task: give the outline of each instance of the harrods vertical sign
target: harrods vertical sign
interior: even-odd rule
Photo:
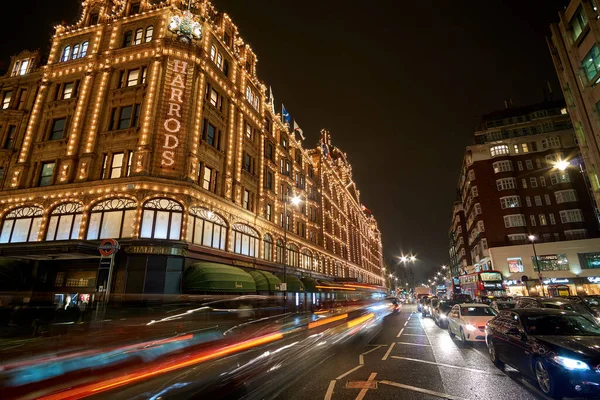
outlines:
[[[159,174],[174,177],[179,177],[184,169],[185,147],[187,132],[187,124],[189,117],[189,99],[185,99],[189,92],[187,83],[190,66],[188,62],[178,59],[168,59],[167,75],[162,90],[162,115],[160,115],[159,130],[156,149],[157,149],[158,167]]]

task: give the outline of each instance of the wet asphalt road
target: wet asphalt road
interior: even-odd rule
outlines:
[[[464,345],[458,340],[450,338],[447,330],[437,327],[431,318],[422,318],[414,305],[405,305],[401,313],[386,317],[381,332],[369,343],[359,343],[350,348],[346,346],[282,393],[279,398],[292,400],[323,399],[327,400],[366,399],[462,399],[503,400],[508,399],[531,400],[547,398],[535,387],[535,382],[526,380],[515,370],[500,371],[490,362],[485,343],[477,343],[473,345]]]

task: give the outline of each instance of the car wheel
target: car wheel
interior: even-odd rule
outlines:
[[[545,362],[538,358],[535,362],[535,375],[538,385],[544,394],[550,397],[555,398],[558,394],[558,392],[555,379]]]
[[[460,330],[460,334],[461,340],[463,344],[463,345],[467,345],[468,343],[466,337],[462,328]]]
[[[502,370],[504,369],[505,364],[499,358],[497,353],[497,349],[493,340],[489,340],[488,348],[490,359],[495,366]]]

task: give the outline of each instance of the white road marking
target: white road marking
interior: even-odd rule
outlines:
[[[457,366],[448,364],[434,362],[416,359],[396,356],[391,356],[392,358],[417,362],[430,364],[440,366],[451,368],[460,369],[475,372],[486,374],[494,375],[505,376],[504,374],[498,374],[482,370],[466,367]]]
[[[363,353],[360,354],[365,355],[370,353],[382,347],[386,347],[386,345],[377,345],[375,348]]]
[[[361,389],[356,399],[357,400],[362,400],[366,394],[369,389],[369,387]],[[378,373],[371,373],[367,381],[368,382],[372,382],[377,374]]]
[[[363,367],[365,365],[357,365],[359,366],[355,367],[341,375],[334,379],[338,380],[343,378],[355,371]]]
[[[359,363],[360,365],[364,365],[364,357],[361,353],[359,356]]]
[[[398,344],[412,345],[416,346],[420,346],[433,347],[429,344],[421,344],[405,342],[395,342]]]
[[[334,388],[336,383],[336,380],[331,380],[325,395],[324,400],[331,400],[333,393]]]
[[[399,332],[396,337],[397,337],[397,338],[401,336],[404,330],[404,328],[402,328]]]
[[[411,334],[407,333],[403,335],[408,336],[425,336],[425,337],[428,335],[424,334]]]
[[[453,400],[468,400],[457,396],[454,396],[447,394],[420,388],[399,383],[390,381],[383,380],[378,383],[384,384],[417,392],[427,394],[446,399]]]
[[[405,327],[408,323],[408,320],[407,320],[404,325]]]
[[[392,350],[395,345],[395,341],[394,343],[392,343],[382,359],[382,361],[388,360],[387,359],[389,356]]]

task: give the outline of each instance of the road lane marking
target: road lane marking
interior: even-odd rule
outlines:
[[[366,394],[369,389],[368,387],[361,389],[356,399],[357,400],[362,400]],[[368,382],[372,382],[377,374],[378,373],[371,373],[367,381]]]
[[[405,342],[395,342],[398,344],[412,345],[417,346],[422,346],[433,347],[429,344],[421,344]]]
[[[405,327],[408,323],[408,319],[404,324]]]
[[[399,332],[396,337],[397,337],[397,338],[401,336],[404,330],[404,328],[402,328]]]
[[[392,343],[382,359],[382,361],[388,360],[387,359],[389,356],[392,350],[395,345],[395,341],[394,343]]]
[[[370,350],[366,352],[360,354],[364,355],[368,354],[378,349],[378,348],[385,347],[387,346],[385,345],[379,345],[373,349]]]
[[[329,385],[327,391],[325,395],[324,400],[331,400],[333,393],[334,388],[337,381],[336,380],[332,380]]]
[[[359,363],[360,365],[364,365],[364,357],[361,353],[359,356]]]
[[[425,337],[428,335],[424,334],[411,334],[407,333],[403,335],[408,336],[425,336]]]
[[[395,356],[391,356],[391,358],[392,358],[417,362],[446,367],[451,368],[460,369],[475,372],[492,375],[505,376],[504,374],[499,374],[478,369],[471,368],[458,366],[447,364],[428,361],[410,358],[404,357]]]
[[[365,365],[359,365],[355,367],[341,375],[334,379],[338,380],[343,378],[355,371],[363,367]]]
[[[446,399],[453,400],[469,400],[464,398],[443,393],[407,385],[391,381],[381,380],[379,383],[388,385],[413,391],[421,393],[427,394]]]

